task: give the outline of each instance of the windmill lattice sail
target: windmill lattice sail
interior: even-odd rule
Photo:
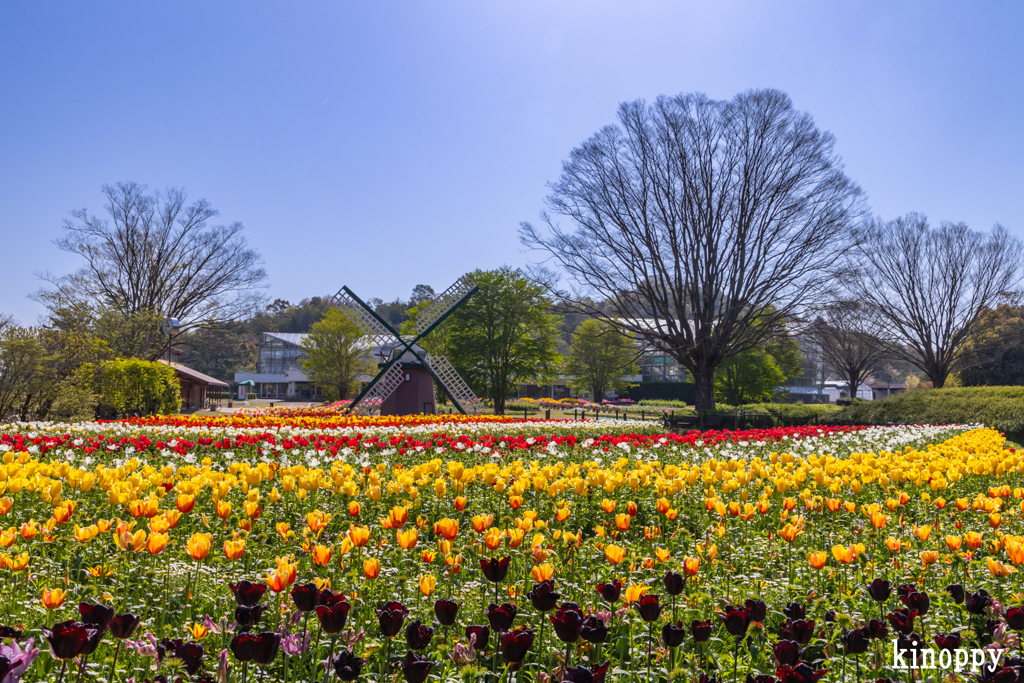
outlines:
[[[397,390],[404,381],[404,372],[401,363],[395,362],[362,398],[354,410],[355,413],[365,415],[380,407],[384,400]]]
[[[482,403],[445,357],[432,355],[426,358],[426,362],[454,398],[467,412],[476,413],[483,407]]]
[[[417,317],[415,324],[417,333],[421,334],[453,307],[464,297],[475,288],[476,284],[468,275],[464,275],[446,290],[436,297]]]
[[[377,346],[395,342],[396,338],[394,334],[386,328],[372,316],[355,300],[343,289],[334,296],[334,302],[367,336]]]

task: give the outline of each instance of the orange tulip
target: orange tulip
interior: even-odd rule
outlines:
[[[418,533],[415,527],[410,529],[397,531],[397,541],[400,547],[406,550],[414,548],[417,545]]]
[[[247,517],[251,519],[256,519],[261,515],[262,508],[259,502],[255,501],[246,501],[243,506]]]
[[[4,531],[0,532],[0,547],[10,547],[15,541],[17,537],[17,531],[13,526]]]
[[[217,516],[223,519],[225,519],[231,515],[232,505],[230,501],[218,501],[215,508]]]
[[[1012,563],[1016,565],[1024,563],[1024,543],[1018,540],[1011,540],[1007,537],[1006,546],[1007,554]]]
[[[176,499],[176,507],[179,512],[186,514],[193,510],[195,503],[195,496],[187,494],[179,494]]]
[[[74,532],[74,537],[77,542],[81,543],[85,543],[92,540],[99,533],[99,529],[96,525],[92,525],[82,528],[75,525]]]
[[[389,513],[388,521],[393,529],[401,529],[407,521],[408,517],[408,511],[405,507],[399,506],[394,506]]]
[[[965,534],[965,542],[969,549],[973,550],[977,550],[980,546],[982,542],[982,535],[977,532],[969,532]]]
[[[567,520],[570,515],[570,511],[569,507],[564,507],[556,510],[556,521],[563,522]]]
[[[331,515],[319,510],[315,510],[306,514],[307,527],[313,532],[318,535],[322,532],[324,528],[328,525],[331,520]]]
[[[696,558],[689,556],[684,558],[683,564],[684,574],[688,576],[695,576],[698,574],[700,567],[700,558]]]
[[[915,534],[919,537],[921,541],[927,541],[929,537],[931,530],[931,526],[921,526],[915,528]]]
[[[607,514],[612,514],[616,507],[616,502],[608,499],[603,499],[601,505],[601,509]]]
[[[460,496],[454,499],[454,503],[455,509],[460,512],[464,510],[468,503],[468,501],[464,496]]]
[[[45,588],[42,595],[42,603],[47,610],[56,610],[62,606],[66,598],[67,594],[64,590],[59,588],[51,590]]]
[[[484,533],[493,523],[493,515],[489,514],[485,515],[475,515],[470,521],[475,532],[480,533]]]
[[[432,575],[422,575],[419,580],[419,591],[425,596],[429,597],[436,586],[436,578]]]
[[[661,514],[665,514],[671,507],[670,502],[667,498],[658,498],[656,506],[657,511]]]
[[[352,543],[356,547],[364,547],[369,541],[371,532],[368,527],[359,525],[353,525],[348,532],[348,536]]]
[[[631,522],[631,518],[628,514],[620,513],[615,516],[615,520],[616,528],[621,531],[625,531],[628,530]]]
[[[14,572],[19,572],[25,569],[29,563],[29,552],[24,552],[11,558],[11,562],[10,569]]]
[[[814,569],[819,570],[823,568],[827,561],[827,554],[822,551],[816,551],[810,553],[808,556],[808,561]]]
[[[291,532],[289,523],[285,522],[278,522],[275,526],[276,532],[283,538],[287,539],[292,532]]]
[[[655,550],[655,554],[657,561],[662,563],[667,562],[671,555],[670,551],[666,548],[656,547]]]
[[[22,524],[20,530],[22,537],[27,540],[30,540],[36,536],[39,530],[38,523],[31,519],[27,522]]]
[[[378,577],[380,572],[381,566],[380,562],[375,558],[365,559],[363,563],[363,570],[366,577],[370,579],[374,579]]]
[[[165,512],[163,517],[167,524],[169,528],[176,528],[180,520],[181,513],[176,510],[170,510]]]
[[[962,544],[962,537],[957,536],[946,535],[944,540],[947,547],[950,551],[956,551],[960,549]]]
[[[233,561],[241,558],[244,553],[246,545],[245,540],[240,539],[236,540],[226,540],[224,543],[224,553],[226,558]]]
[[[9,497],[0,498],[0,515],[5,515],[12,509],[13,505],[13,500]]]
[[[901,541],[893,537],[888,537],[885,542],[886,546],[891,553],[898,553],[902,550],[902,545]]]
[[[876,512],[871,515],[870,520],[873,527],[877,529],[880,529],[885,527],[889,519],[889,517],[885,515],[880,512]]]
[[[524,501],[523,496],[513,495],[509,495],[509,502],[511,509],[519,509]]]
[[[63,524],[69,520],[75,509],[75,503],[72,501],[65,501],[53,509],[53,518],[57,524]]]
[[[449,518],[445,518],[435,523],[434,528],[435,534],[440,536],[446,540],[450,541],[455,539],[458,533],[459,527],[459,521]]]
[[[532,567],[531,574],[535,582],[541,582],[552,578],[554,572],[554,568],[549,562]]]
[[[152,555],[158,554],[166,548],[169,538],[167,534],[163,533],[154,533],[149,536],[147,543],[148,552]]]
[[[640,599],[647,591],[649,587],[643,586],[639,586],[631,583],[622,593],[622,597],[627,605],[631,605]]]
[[[358,517],[361,511],[361,504],[357,501],[350,501],[348,505],[348,512],[351,517]]]
[[[989,516],[989,523],[990,527],[994,529],[1000,527],[1001,518],[1001,514],[992,512]]]
[[[312,557],[313,561],[315,564],[323,566],[329,563],[331,559],[333,550],[332,547],[318,544],[313,548]]]
[[[483,538],[485,546],[490,550],[495,550],[500,547],[503,542],[506,534],[500,529],[493,528],[486,531]],[[520,543],[522,537],[520,535]],[[516,530],[521,532],[521,530]]]
[[[191,634],[194,639],[199,640],[205,638],[208,633],[208,629],[204,624],[194,623],[193,624],[185,626],[185,629]]]
[[[801,527],[792,524],[787,524],[779,533],[780,537],[785,541],[790,544],[794,542],[797,536],[801,534],[803,530]]]
[[[919,554],[924,568],[927,569],[930,565],[935,563],[938,559],[938,551],[923,551]]]
[[[188,553],[193,560],[198,561],[205,559],[212,547],[212,536],[208,533],[196,533],[190,537],[186,545]]]
[[[1012,567],[1007,567],[1001,562],[989,556],[986,561],[987,568],[992,576],[997,577],[1004,577],[1008,576],[1012,573],[1016,573],[1016,569]]]
[[[609,564],[615,565],[620,563],[625,558],[625,550],[617,545],[610,544],[605,547],[605,556]]]

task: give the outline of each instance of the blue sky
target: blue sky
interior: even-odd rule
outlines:
[[[71,272],[79,263],[51,244],[69,210],[82,207],[101,213],[101,185],[126,180],[180,188],[211,201],[225,222],[242,221],[251,244],[265,256],[270,297],[297,300],[348,286],[365,298],[406,296],[418,282],[441,289],[468,270],[526,263],[516,232],[519,221],[535,219],[568,151],[614,119],[619,102],[696,90],[723,100],[749,88],[779,87],[835,137],[849,175],[865,189],[871,210],[886,218],[914,210],[986,230],[999,221],[1024,238],[1022,107],[1024,103],[1024,4],[1017,2],[646,2],[487,0],[459,2],[225,1],[45,3],[25,0],[0,3],[0,235],[5,254],[0,309],[32,324],[42,310],[25,296],[40,287],[34,272]]]

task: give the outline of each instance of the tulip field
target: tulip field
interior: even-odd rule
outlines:
[[[660,681],[788,683],[965,679],[1014,683],[1022,680],[1019,636],[1024,627],[1024,458],[998,432],[978,426],[810,427],[664,434],[654,422],[524,420],[488,416],[344,417],[327,411],[292,411],[219,417],[166,417],[99,423],[21,423],[0,428],[0,683],[24,681],[521,681]],[[994,652],[990,668],[958,665],[958,650]]]

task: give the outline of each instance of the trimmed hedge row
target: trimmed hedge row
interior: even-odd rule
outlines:
[[[850,422],[861,424],[907,423],[918,424],[979,423],[1016,437],[1024,435],[1024,386],[1005,386],[1001,387],[971,387],[913,391],[878,401],[864,401],[847,407],[831,415],[827,421]]]

